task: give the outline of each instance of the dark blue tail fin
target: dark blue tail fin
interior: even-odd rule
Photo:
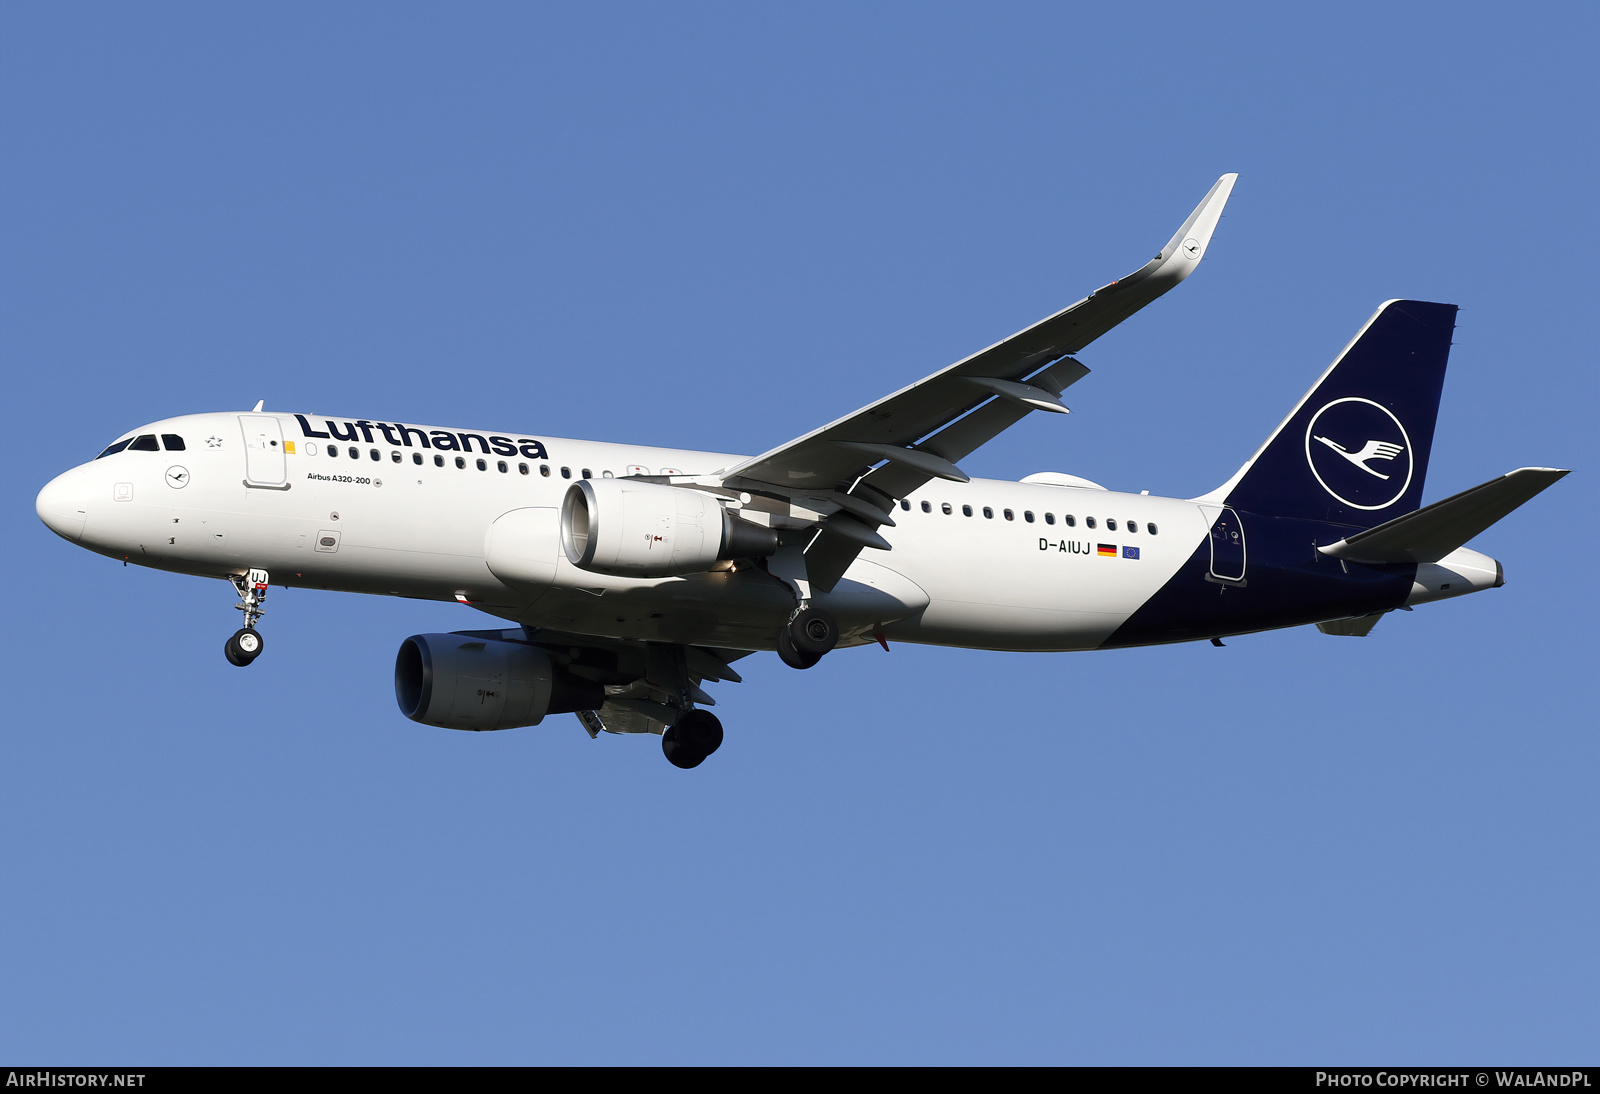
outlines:
[[[1210,496],[1238,509],[1266,515],[1316,519],[1366,528],[1419,508],[1457,309],[1455,305],[1397,300],[1384,303],[1296,408],[1230,482]]]

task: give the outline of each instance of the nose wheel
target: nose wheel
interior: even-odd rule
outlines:
[[[261,569],[251,569],[245,576],[233,575],[231,580],[241,599],[235,607],[244,613],[244,626],[226,641],[224,651],[226,659],[235,666],[244,667],[252,663],[264,650],[264,638],[255,628],[256,622],[265,613],[262,605],[268,590],[268,571]]]
[[[226,641],[224,649],[225,656],[230,663],[239,667],[248,666],[264,650],[264,640],[261,634],[252,629],[240,629]]]

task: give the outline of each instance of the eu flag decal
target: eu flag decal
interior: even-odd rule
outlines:
[[[1117,557],[1117,550],[1114,545],[1102,544],[1097,544],[1097,555],[1100,557],[1108,557],[1113,558]]]
[[[1122,557],[1125,559],[1131,559],[1138,560],[1140,556],[1139,548],[1131,546],[1124,546],[1122,549]]]

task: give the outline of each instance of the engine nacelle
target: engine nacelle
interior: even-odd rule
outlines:
[[[573,565],[589,571],[625,577],[664,577],[706,572],[718,561],[772,555],[779,545],[775,531],[735,517],[712,496],[690,489],[624,479],[600,479],[575,482],[565,495],[560,518],[561,541],[567,558]]]
[[[597,709],[605,700],[603,687],[572,675],[554,663],[547,653],[533,646],[460,634],[434,634],[415,635],[402,642],[395,665],[395,690],[398,704],[403,715],[422,724],[461,730],[496,730],[536,725],[548,714]]]

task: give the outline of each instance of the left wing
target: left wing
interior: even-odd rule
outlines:
[[[805,552],[810,581],[828,590],[863,546],[887,547],[874,528],[891,522],[887,513],[896,500],[935,477],[965,482],[957,462],[1035,409],[1066,413],[1058,398],[1063,390],[1089,372],[1070,356],[1181,282],[1201,260],[1238,175],[1223,175],[1158,254],[1139,270],[1094,292],[1086,298],[1008,338],[830,424],[717,474],[726,487],[808,498],[807,507],[827,517]]]

